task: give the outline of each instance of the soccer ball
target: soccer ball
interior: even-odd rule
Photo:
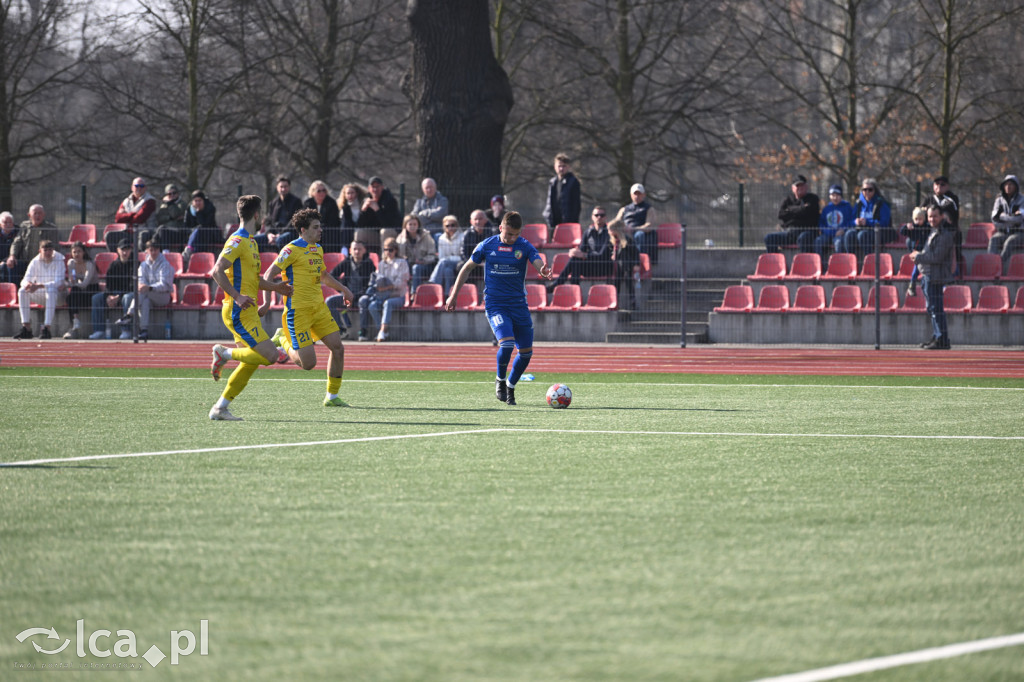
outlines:
[[[570,388],[566,385],[560,383],[556,383],[549,388],[546,394],[547,403],[553,408],[566,408],[570,405],[572,398],[572,393]]]

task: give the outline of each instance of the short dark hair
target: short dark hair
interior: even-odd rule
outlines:
[[[309,228],[313,220],[320,221],[320,214],[315,208],[305,208],[297,211],[291,218],[290,223],[293,227],[300,231]]]
[[[287,182],[290,186],[291,182],[289,177],[283,175],[279,175],[276,179],[275,181],[275,185],[280,183],[283,182]]]
[[[569,155],[563,152],[560,152],[555,155],[554,159],[557,163],[559,161],[571,166],[572,161]]]
[[[158,241],[154,239],[146,241],[144,248],[148,250],[150,248],[160,248],[160,245]]]
[[[508,211],[502,218],[501,225],[514,229],[522,229],[523,224],[523,220],[520,214],[515,211]]]
[[[256,195],[244,195],[239,197],[236,203],[236,208],[239,218],[243,223],[254,218],[260,211],[262,204],[262,200],[260,196]]]
[[[54,249],[55,245],[53,241],[46,239],[41,240],[39,245],[40,249]]]

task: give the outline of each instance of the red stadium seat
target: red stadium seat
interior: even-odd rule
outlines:
[[[106,239],[107,235],[113,232],[119,232],[127,230],[127,224],[119,223],[113,223],[105,226],[99,245],[106,246]]]
[[[970,288],[965,285],[947,285],[944,290],[943,303],[945,312],[969,312],[972,307],[972,297]]]
[[[1024,286],[1017,289],[1014,306],[1007,312],[1018,313],[1024,313]]]
[[[0,308],[18,308],[17,287],[14,283],[5,282],[0,284]]]
[[[183,274],[184,268],[182,254],[177,252],[170,252],[163,254],[165,258],[172,267],[175,279],[178,279]]]
[[[323,255],[325,272],[329,273],[332,272],[336,266],[340,264],[346,258],[343,254],[335,252],[325,252]]]
[[[970,274],[962,278],[966,281],[991,281],[998,280],[1002,274],[1002,260],[1000,254],[983,253],[975,255],[970,270]]]
[[[995,227],[993,223],[987,222],[971,223],[962,244],[962,248],[987,248],[989,240],[995,231]]]
[[[538,271],[531,265],[527,265],[526,272],[526,280],[532,280],[537,281],[542,279]],[[543,253],[539,253],[539,256],[543,264],[547,264],[547,256]]]
[[[416,290],[410,307],[414,309],[438,309],[443,307],[444,302],[441,284],[427,283],[420,284]]]
[[[903,306],[898,310],[901,312],[905,312],[918,313],[926,310],[927,302],[925,297],[921,288],[918,288],[915,295],[909,295],[905,296]]]
[[[890,281],[893,277],[893,263],[891,254],[887,253],[879,253],[879,279],[883,281]],[[859,280],[874,281],[876,260],[875,254],[866,254],[864,258],[861,271],[857,279]]]
[[[1000,279],[1005,280],[1020,281],[1024,280],[1024,253],[1016,253],[1011,256],[1007,265],[1006,272]]]
[[[99,253],[93,258],[96,265],[97,273],[99,277],[105,277],[110,265],[116,260],[119,259],[117,253],[108,251]]]
[[[218,288],[212,300],[207,307],[212,307],[221,308],[225,297],[225,293],[223,289]],[[273,292],[264,291],[261,293],[265,296],[272,295]]]
[[[851,253],[833,253],[829,259],[827,269],[820,279],[825,280],[846,280],[851,281],[855,279],[857,275],[857,264],[856,255]]]
[[[565,248],[569,248],[580,245],[582,234],[580,223],[561,223],[556,225],[552,234],[551,240],[547,245],[548,247]]]
[[[782,280],[786,275],[786,267],[785,256],[780,253],[766,253],[759,256],[755,271],[752,275],[748,276],[748,280]]]
[[[180,302],[177,307],[194,309],[202,307],[209,307],[210,301],[210,296],[209,285],[204,282],[194,282],[186,285],[183,289]]]
[[[757,305],[752,312],[783,312],[789,309],[790,303],[788,290],[786,286],[782,285],[768,285],[761,289]]]
[[[455,303],[456,310],[476,310],[480,305],[477,286],[474,283],[468,282],[459,290]],[[536,285],[541,287],[543,290],[543,285]]]
[[[261,274],[264,274],[270,266],[276,259],[278,254],[271,252],[260,252],[260,270]]]
[[[571,258],[567,252],[556,253],[552,262],[552,272],[554,277],[558,277],[563,271],[566,266],[569,262]]]
[[[834,288],[830,305],[827,310],[831,312],[854,312],[858,311],[863,307],[862,294],[859,286],[846,284],[848,285],[838,285]]]
[[[915,264],[913,260],[910,257],[909,253],[907,253],[902,255],[899,269],[892,278],[895,280],[909,280]]]
[[[546,224],[524,224],[520,235],[539,250],[545,246],[547,239],[548,229]]]
[[[790,312],[822,312],[825,308],[826,304],[824,290],[821,285],[811,284],[798,286],[793,305],[789,309]]]
[[[642,280],[649,280],[652,276],[650,258],[649,254],[643,253],[639,253],[639,263],[641,267],[640,274]]]
[[[899,299],[897,290],[894,285],[881,285],[881,294],[878,298],[878,306],[883,313],[888,312],[895,312],[899,307]],[[869,292],[866,305],[861,310],[861,312],[871,313],[875,312],[876,306],[876,287],[872,286]]]
[[[659,249],[679,248],[682,244],[682,225],[679,223],[666,223],[658,225],[657,230]]]
[[[215,258],[214,254],[205,252],[196,252],[191,255],[187,269],[182,273],[182,278],[196,279],[197,278],[208,279],[212,278],[211,273],[215,264]]]
[[[546,287],[542,284],[525,284],[526,289],[528,308],[534,311],[546,309],[547,305],[547,292]]]
[[[753,291],[751,287],[747,285],[733,285],[727,287],[724,297],[722,305],[714,308],[714,312],[750,312],[754,306]]]
[[[569,311],[576,311],[582,306],[582,298],[580,286],[572,284],[563,284],[555,287],[552,296],[551,302],[547,308],[548,310]]]
[[[101,244],[96,241],[96,226],[93,224],[79,224],[72,227],[68,240],[59,242],[62,247],[70,247],[75,241],[81,241],[87,248],[91,246],[100,246]]]
[[[820,256],[816,253],[798,253],[794,255],[789,274],[785,279],[789,280],[808,281],[815,281],[821,277],[821,263]]]
[[[598,311],[605,311],[617,309],[617,294],[616,287],[611,284],[595,284],[589,289],[586,305],[582,306],[579,310]]]
[[[972,309],[972,312],[981,313],[1004,313],[1008,311],[1010,307],[1010,302],[1009,293],[1007,287],[1002,285],[987,285],[980,288],[978,303],[976,307]]]

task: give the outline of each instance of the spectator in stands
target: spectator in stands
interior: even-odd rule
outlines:
[[[435,240],[442,233],[444,217],[449,213],[449,203],[447,198],[442,194],[438,192],[436,181],[431,178],[424,178],[421,184],[423,196],[416,200],[411,214],[419,218],[422,230],[429,233]]]
[[[829,202],[822,211],[819,220],[819,234],[814,241],[814,250],[824,260],[827,251],[836,240],[840,246],[845,231],[854,225],[854,214],[852,205],[843,198],[842,186],[834,183],[829,190]]]
[[[927,301],[927,309],[931,317],[933,337],[921,345],[922,348],[934,350],[946,350],[951,347],[943,301],[944,287],[952,278],[950,265],[955,246],[955,229],[945,218],[944,214],[939,207],[933,206],[928,209],[928,219],[931,229],[923,250],[913,251],[909,255],[920,268],[924,293]]]
[[[152,306],[163,307],[170,304],[174,287],[174,269],[161,252],[160,245],[152,240],[145,245],[147,257],[140,262],[138,269],[138,282],[137,295],[128,294],[128,307],[125,315],[116,322],[123,327],[120,339],[130,339],[132,335],[129,327],[136,309],[140,309],[139,339],[146,340],[149,336],[148,330],[151,310]]]
[[[180,191],[176,184],[166,184],[164,195],[153,219],[156,225],[155,230],[147,229],[140,231],[139,243],[144,244],[150,240],[156,241],[165,249],[181,252],[187,240],[189,231],[184,227],[184,217],[188,206],[180,195]]]
[[[361,213],[361,207],[367,193],[358,183],[348,183],[343,186],[338,202],[338,206],[341,219],[341,235],[343,244],[348,244],[356,239],[356,231]],[[374,236],[374,244],[378,244],[376,234]],[[364,247],[368,247],[367,243],[363,242]]]
[[[342,282],[353,294],[352,302],[358,305],[359,299],[365,294],[375,270],[375,266],[369,257],[366,245],[358,241],[352,241],[349,247],[347,257],[332,270],[330,274],[336,279]],[[324,299],[341,331],[342,338],[348,338],[348,328],[352,326],[347,311],[348,307],[343,294],[337,294]]]
[[[120,204],[115,214],[115,222],[128,225],[129,233],[139,238],[144,231],[150,236],[156,227],[155,216],[157,205],[156,199],[147,191],[146,180],[137,176],[133,181],[130,193]],[[115,244],[124,236],[114,233],[108,233],[106,238],[109,251],[114,251]]]
[[[13,215],[8,211],[3,211],[0,215],[0,282],[13,282],[7,263],[14,240],[18,233],[18,231],[15,226]]]
[[[581,215],[581,187],[579,181],[571,171],[571,159],[566,153],[558,153],[554,158],[554,169],[556,174],[549,181],[549,186],[543,214],[551,230],[558,224],[568,222],[578,223]]]
[[[485,212],[481,210],[474,210],[470,216],[470,228],[463,233],[461,259],[458,267],[460,271],[480,242],[495,234],[494,229],[489,226],[487,217]],[[482,280],[482,270],[474,269],[470,274],[470,281],[477,283]]]
[[[782,246],[796,244],[801,252],[812,252],[818,231],[820,216],[820,201],[818,196],[810,191],[806,176],[797,174],[791,184],[791,193],[782,203],[778,212],[781,230],[766,235],[764,240],[768,254],[780,252]]]
[[[398,247],[395,238],[387,238],[383,245],[384,256],[380,262],[372,282],[366,293],[359,299],[360,317],[359,341],[368,340],[367,331],[370,316],[379,328],[375,341],[382,342],[389,338],[389,325],[394,309],[405,305],[408,284],[410,273],[407,261],[398,257]]]
[[[20,283],[30,260],[38,254],[40,245],[43,240],[48,240],[54,243],[58,243],[58,229],[54,224],[46,219],[46,213],[44,207],[39,204],[34,204],[28,210],[28,219],[20,224],[17,234],[12,242],[6,264],[11,282],[16,284]]]
[[[266,217],[264,219],[261,233],[254,237],[261,251],[272,251],[298,238],[297,234],[291,232],[290,223],[292,216],[303,207],[302,199],[290,192],[290,178],[281,175],[276,178],[276,186],[277,194],[269,203]]]
[[[490,201],[490,208],[485,212],[491,228],[497,228],[500,224],[502,218],[506,212],[505,205],[505,199],[503,195],[494,195]]]
[[[82,333],[79,313],[90,308],[92,298],[99,290],[97,269],[83,242],[77,241],[72,244],[66,270],[67,302],[68,310],[72,325],[70,330],[64,334],[64,339],[79,339]]]
[[[92,332],[88,338],[94,340],[104,338],[105,333],[107,310],[115,308],[127,308],[126,296],[132,289],[132,244],[126,237],[117,246],[118,259],[111,263],[104,278],[105,290],[93,295],[91,304]]]
[[[617,219],[610,222],[608,226],[609,237],[612,247],[612,258],[614,265],[616,292],[620,291],[622,284],[626,284],[629,293],[630,309],[635,311],[637,304],[636,293],[639,289],[641,272],[640,255],[631,236],[627,233],[624,224]]]
[[[613,247],[610,240],[606,219],[606,210],[600,206],[595,206],[592,212],[592,223],[583,236],[580,245],[569,250],[570,260],[556,279],[548,284],[549,289],[568,281],[572,284],[579,285],[581,276],[589,278],[613,278]]]
[[[465,233],[460,229],[457,217],[453,215],[446,215],[443,220],[443,233],[437,238],[438,258],[437,263],[428,281],[442,286],[443,294],[446,299],[455,280],[462,258],[462,244]]]
[[[632,237],[639,252],[648,254],[652,264],[656,264],[658,260],[658,238],[656,225],[654,224],[651,205],[646,199],[647,194],[645,188],[642,184],[634,183],[630,190],[632,203],[628,204],[620,209],[615,219],[622,221]]]
[[[897,234],[891,225],[891,207],[882,195],[874,178],[865,178],[861,184],[861,192],[854,206],[855,220],[855,229],[847,230],[843,238],[843,248],[845,252],[861,255],[874,252],[875,236],[875,226],[880,227],[879,234],[882,245],[897,239]]]
[[[995,200],[991,216],[991,221],[995,227],[995,231],[989,241],[988,253],[1001,254],[1004,266],[1014,251],[1024,249],[1024,201],[1024,197],[1020,192],[1019,182],[1016,175],[1007,174],[1000,185],[1001,193]]]
[[[413,214],[409,214],[404,218],[401,231],[396,240],[399,250],[399,257],[407,260],[411,274],[410,294],[414,294],[420,283],[428,279],[437,260],[437,247],[434,238],[425,230],[421,226],[419,218]]]
[[[192,191],[190,206],[185,213],[184,222],[185,228],[191,231],[188,241],[183,253],[186,261],[195,252],[219,253],[224,241],[224,237],[216,222],[216,208],[202,189]]]
[[[957,230],[959,230],[959,213],[960,201],[957,195],[950,190],[948,178],[945,176],[939,176],[933,179],[933,194],[929,196],[924,205],[926,209],[931,206],[937,206],[945,213],[947,221]]]
[[[388,188],[384,186],[383,180],[378,176],[374,176],[369,179],[367,196],[363,202],[358,220],[358,228],[379,228],[380,244],[388,237],[396,236],[403,217],[397,201]]]
[[[906,238],[906,244],[909,251],[919,251],[923,248],[930,231],[927,219],[927,207],[915,207],[912,216],[912,222],[905,224],[899,228],[899,234]],[[919,267],[915,264],[912,270],[906,294],[913,297],[916,293],[916,283],[919,273]]]
[[[34,303],[44,305],[44,322],[40,329],[39,335],[40,339],[52,339],[51,326],[54,319],[56,308],[65,291],[65,275],[64,256],[55,250],[56,242],[46,239],[40,242],[38,255],[29,262],[23,278],[19,292],[19,303],[22,328],[13,338],[18,339],[32,339],[30,305]]]
[[[308,197],[303,203],[303,207],[317,210],[320,217],[322,231],[321,240],[321,246],[325,252],[339,253],[344,243],[341,239],[341,218],[337,200],[330,193],[328,186],[322,180],[316,180],[309,186]]]

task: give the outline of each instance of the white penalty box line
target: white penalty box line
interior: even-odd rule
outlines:
[[[58,458],[51,458],[6,462],[0,462],[0,468],[24,467],[41,465],[164,456],[228,452],[278,448],[306,447],[358,443],[475,435],[493,433],[552,433],[577,436],[592,435],[721,437],[794,438],[824,438],[916,440],[1015,441],[1024,440],[1024,436],[922,435],[815,433],[705,432],[699,431],[640,431],[618,430],[575,430],[497,427],[493,428],[362,437],[339,439],[225,446],[128,453],[117,453]]]

